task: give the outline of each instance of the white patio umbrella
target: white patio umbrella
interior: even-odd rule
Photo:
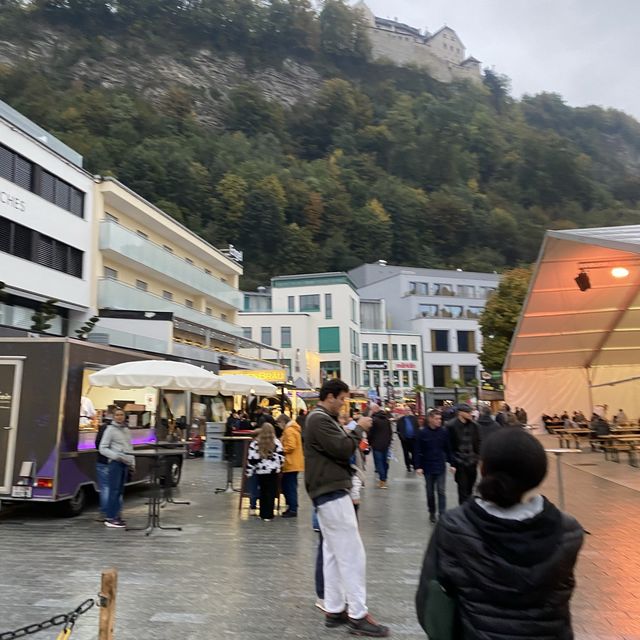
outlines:
[[[265,397],[275,396],[277,393],[277,387],[270,383],[264,380],[250,376],[242,375],[220,375],[219,392],[224,395],[243,394],[250,394]]]
[[[215,392],[219,386],[220,377],[209,371],[187,363],[171,361],[155,360],[144,360],[117,364],[106,368],[89,376],[90,386],[122,389],[143,388],[148,387],[172,390],[181,390],[198,392],[205,389]]]

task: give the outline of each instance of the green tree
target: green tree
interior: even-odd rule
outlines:
[[[480,356],[480,360],[485,370],[501,370],[524,303],[533,269],[522,267],[506,271],[503,275],[497,290],[488,301],[480,320],[483,342],[483,348]]]

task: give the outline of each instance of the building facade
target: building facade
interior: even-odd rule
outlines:
[[[373,60],[388,61],[399,66],[416,65],[425,69],[436,79],[442,82],[451,82],[459,80],[481,81],[480,61],[471,56],[466,56],[464,45],[455,31],[446,25],[433,34],[405,24],[398,21],[377,17],[364,2],[359,2],[356,7],[360,12],[367,27]]]
[[[5,284],[0,293],[0,325],[29,330],[34,324],[33,315],[43,302],[51,301],[53,317],[48,322],[53,332],[64,333],[71,323],[85,320],[91,312],[91,259],[93,224],[93,179],[82,167],[82,157],[4,103],[0,102],[0,280]]]
[[[422,336],[424,384],[431,404],[454,399],[457,394],[456,387],[474,390],[481,375],[479,358],[482,342],[479,320],[487,300],[499,285],[499,275],[393,266],[381,262],[363,265],[349,272],[362,298],[383,298],[386,303],[386,319],[389,331],[409,331]]]

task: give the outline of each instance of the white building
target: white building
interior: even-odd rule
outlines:
[[[243,326],[243,337],[280,349],[280,362],[287,367],[291,380],[301,378],[312,387],[320,386],[324,378],[339,377],[356,389],[361,385],[359,298],[353,283],[345,273],[321,273],[273,277],[270,291],[245,294],[245,311],[239,314],[238,322]],[[242,353],[256,358],[256,350],[242,349]]]
[[[454,398],[456,381],[463,387],[473,387],[480,376],[480,365],[478,354],[481,349],[482,339],[478,320],[490,295],[497,289],[500,275],[494,274],[439,270],[386,265],[382,262],[362,265],[348,273],[358,287],[358,292],[363,299],[384,299],[386,303],[386,320],[389,331],[413,331],[421,335],[423,347],[424,386],[429,388],[429,403]]]
[[[50,322],[52,332],[63,333],[69,322],[84,321],[91,309],[91,264],[93,200],[93,179],[82,168],[82,157],[4,103],[0,102],[0,280],[5,284],[0,301],[0,325],[29,330],[33,324],[32,317],[39,304],[48,300],[55,300],[56,315]]]

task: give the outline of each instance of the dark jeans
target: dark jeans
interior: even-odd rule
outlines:
[[[315,572],[315,588],[317,597],[324,600],[324,585],[323,562],[323,537],[321,531],[318,535],[319,539],[316,557]]]
[[[109,464],[97,462],[96,465],[96,476],[99,493],[99,504],[101,513],[106,516],[108,507],[109,485]]]
[[[285,497],[286,503],[289,511],[293,513],[297,513],[298,507],[298,471],[294,472],[284,472],[282,478],[282,490]]]
[[[414,466],[413,461],[413,455],[415,444],[415,439],[411,438],[402,438],[401,443],[403,451],[405,465],[409,471],[409,469]]]
[[[459,504],[463,504],[470,497],[471,497],[477,476],[477,465],[459,465],[456,467],[455,480],[458,486],[458,492]]]
[[[117,518],[120,511],[123,492],[128,472],[128,466],[121,462],[112,460],[109,464],[108,485],[108,501],[106,517],[112,520]]]
[[[263,474],[257,474],[258,481],[260,492],[260,518],[265,519],[273,519],[274,515],[274,506],[276,495],[278,474],[274,472],[275,473]]]
[[[373,453],[375,469],[378,474],[380,481],[386,481],[388,473],[389,466],[388,459],[388,449],[382,450],[375,450],[374,448]]]
[[[435,515],[436,511],[435,492],[437,492],[438,502],[438,513],[441,515],[446,511],[446,497],[445,492],[446,472],[439,474],[425,474],[426,487],[428,511],[430,515]]]
[[[248,478],[248,491],[250,495],[250,509],[256,509],[260,495],[257,474],[254,474]]]

